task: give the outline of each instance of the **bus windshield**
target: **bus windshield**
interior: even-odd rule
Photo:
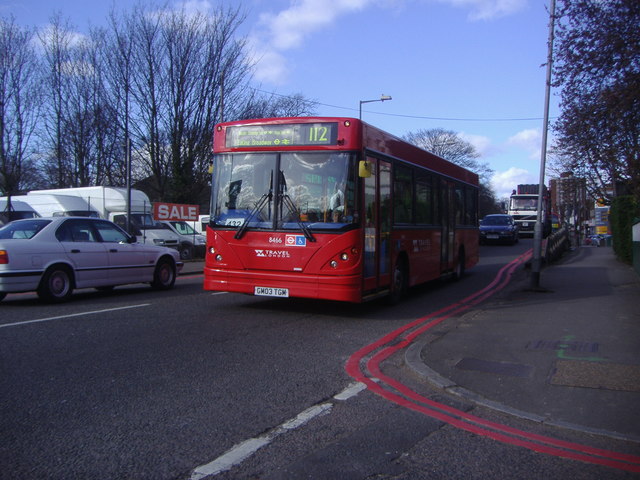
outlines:
[[[358,221],[355,202],[355,162],[353,154],[341,152],[289,152],[277,153],[219,154],[214,159],[214,182],[212,190],[212,226],[222,228],[272,230],[337,230]]]

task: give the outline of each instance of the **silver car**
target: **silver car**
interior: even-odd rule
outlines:
[[[89,287],[108,290],[117,285],[145,282],[150,283],[153,289],[165,290],[173,287],[177,275],[183,265],[177,250],[145,244],[137,243],[135,238],[110,221],[84,217],[56,217],[52,218],[35,218],[14,221],[0,228],[0,301],[9,293],[35,291],[41,299],[52,302],[61,302],[69,299],[74,289]]]

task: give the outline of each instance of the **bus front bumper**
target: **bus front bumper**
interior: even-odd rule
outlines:
[[[283,296],[322,299],[358,303],[362,302],[362,288],[361,277],[357,275],[340,276],[299,274],[268,272],[219,270],[211,267],[204,267],[204,290],[232,292],[254,295],[259,294],[269,296]],[[286,295],[282,294],[286,290]]]

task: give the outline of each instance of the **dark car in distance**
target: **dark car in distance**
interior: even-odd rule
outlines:
[[[512,216],[505,214],[493,214],[484,216],[480,221],[480,244],[497,243],[507,243],[513,245],[519,241],[519,234],[518,227]]]

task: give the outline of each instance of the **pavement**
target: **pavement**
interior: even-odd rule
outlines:
[[[182,269],[179,274],[179,276],[202,274],[204,270],[204,259],[193,258],[193,259],[184,261],[184,265]]]
[[[495,297],[459,318],[446,322],[406,350],[405,360],[412,370],[432,385],[480,405],[538,422],[640,443],[640,278],[632,267],[618,261],[611,247],[585,247],[571,250],[557,262],[541,269],[539,288],[531,289],[530,272],[521,269],[507,287]]]
[[[421,337],[406,350],[405,360],[410,369],[433,386],[486,407],[541,423],[640,443],[640,297],[640,278],[632,267],[617,260],[611,247],[582,246],[569,251],[559,261],[544,267],[540,273],[539,289],[531,289],[530,271],[519,269],[507,287],[491,299],[462,316],[440,324],[435,331]],[[186,261],[181,275],[203,273],[203,260]]]

